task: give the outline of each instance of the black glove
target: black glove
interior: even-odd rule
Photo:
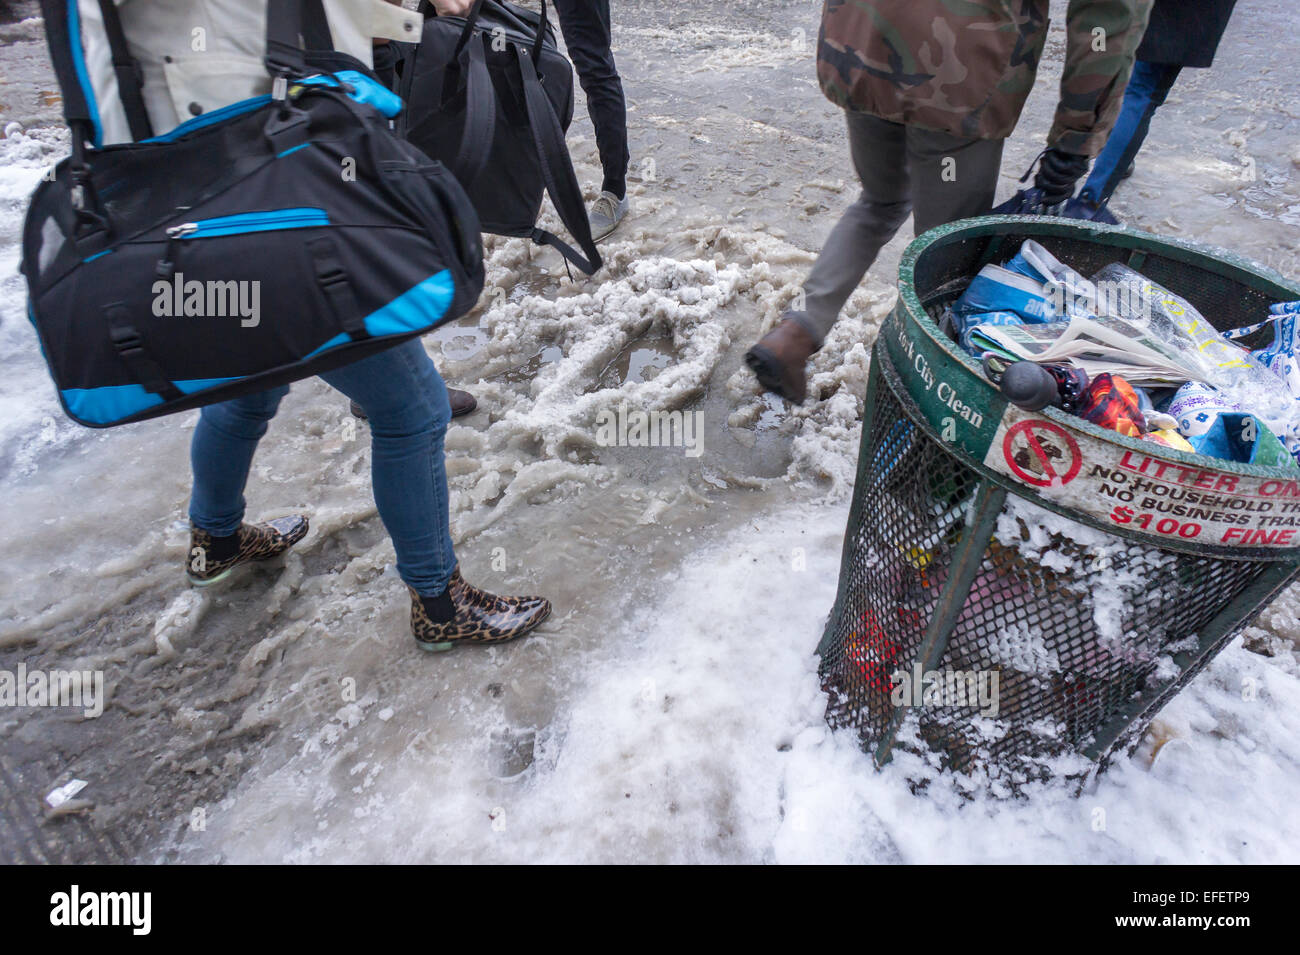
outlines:
[[[1055,147],[1049,147],[1042,155],[1035,181],[1035,186],[1041,193],[1040,200],[1045,207],[1053,207],[1065,202],[1073,197],[1077,182],[1087,170],[1089,162],[1088,157],[1061,151]]]

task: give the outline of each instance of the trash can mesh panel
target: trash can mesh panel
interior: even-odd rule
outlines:
[[[841,589],[849,596],[839,615],[836,639],[823,654],[822,668],[831,697],[832,724],[860,726],[868,735],[879,735],[894,712],[890,697],[893,671],[908,665],[915,655],[949,569],[952,542],[961,534],[964,505],[978,482],[978,476],[925,436],[906,416],[886,389],[880,388],[875,416],[869,425],[870,442],[863,450],[857,482],[861,518],[849,528],[852,558],[841,567]]]
[[[1139,692],[1155,701],[1151,713],[1184,682],[1172,654],[1197,651],[1196,632],[1252,583],[1265,564],[1176,553],[1081,526],[1008,495],[937,670],[937,690],[917,709],[919,737],[963,772],[980,765],[1014,769],[1060,753],[1085,749]],[[883,376],[877,373],[856,489],[858,497],[849,525],[839,602],[822,646],[821,676],[829,698],[828,719],[834,727],[856,727],[865,745],[881,740],[898,708],[895,697],[914,703],[917,691],[896,674],[912,672],[926,627],[936,608],[958,544],[974,522],[971,509],[980,477],[911,419]]]

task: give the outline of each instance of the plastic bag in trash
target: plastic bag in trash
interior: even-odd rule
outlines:
[[[1019,316],[1023,322],[1044,323],[1060,319],[1041,282],[998,265],[991,264],[983,267],[952,307],[955,318],[959,321],[988,313],[1009,312]],[[965,331],[965,325],[960,325],[960,330]]]
[[[964,323],[964,329],[959,334],[959,344],[969,354],[979,358],[987,349],[986,344],[977,340],[976,335],[981,327],[991,325],[1003,326],[1024,324],[1024,320],[1016,313],[1004,311],[995,311],[965,316],[959,319],[954,315],[954,329],[961,329]]]
[[[1270,306],[1274,324],[1274,338],[1270,345],[1252,353],[1255,358],[1278,378],[1285,382],[1292,396],[1300,399],[1300,357],[1296,357],[1300,349],[1300,301]]]
[[[1226,340],[1190,303],[1125,265],[1114,263],[1098,271],[1092,279],[1105,293],[1103,300],[1108,310],[1120,317],[1145,329],[1179,354],[1189,367],[1200,371],[1201,380],[1230,392],[1235,399],[1279,433],[1288,433],[1297,411],[1296,402],[1277,388],[1275,376],[1246,350]]]
[[[1041,283],[1043,287],[1043,293],[1052,304],[1058,318],[1064,318],[1077,314],[1085,315],[1096,314],[1096,288],[1094,283],[1072,268],[1064,264],[1036,241],[1027,238],[1022,244],[1017,254],[1005,264],[1005,268]]]
[[[1179,424],[1176,418],[1166,412],[1158,411],[1147,389],[1136,387],[1134,389],[1146,422],[1147,429],[1151,431],[1164,431],[1168,430],[1177,431]]]

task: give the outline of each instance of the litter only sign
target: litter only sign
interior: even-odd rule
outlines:
[[[1218,547],[1293,548],[1300,546],[1300,471],[1295,478],[1260,477],[1172,461],[1158,455],[1101,440],[1008,405],[984,459],[985,466],[1036,489],[1054,489],[1046,494],[1052,501],[1086,513],[1114,527],[1162,538],[1197,542]]]

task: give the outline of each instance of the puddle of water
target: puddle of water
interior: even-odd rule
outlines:
[[[602,371],[598,378],[597,388],[615,388],[625,383],[650,381],[661,371],[669,366],[676,358],[671,336],[653,333],[629,342]]]

